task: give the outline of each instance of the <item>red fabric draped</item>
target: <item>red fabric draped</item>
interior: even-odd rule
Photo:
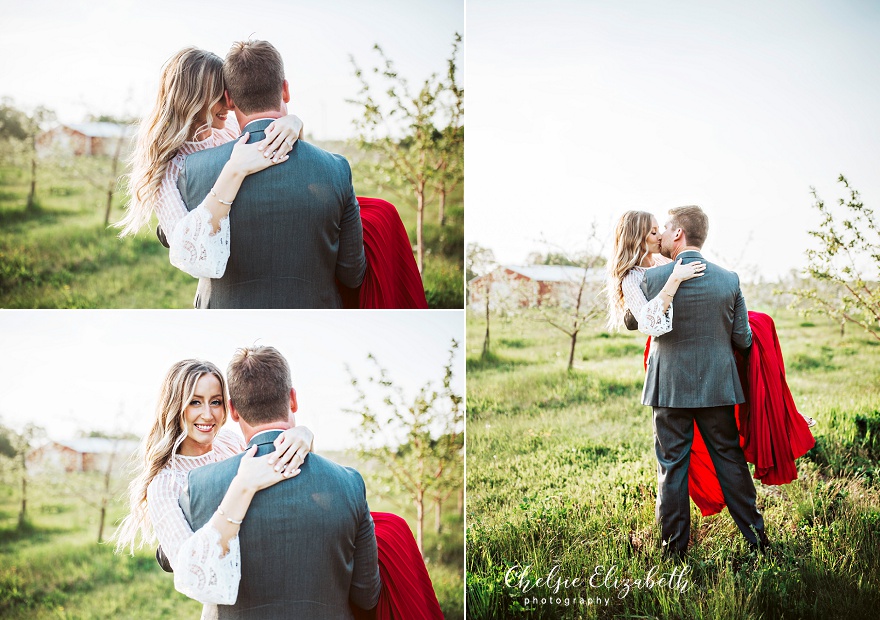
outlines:
[[[376,613],[377,620],[443,620],[443,615],[422,557],[412,533],[406,521],[400,517],[390,513],[372,512],[378,549],[379,569],[382,582],[382,588]]]
[[[735,409],[741,444],[747,461],[755,465],[754,477],[769,485],[787,484],[798,477],[794,461],[816,445],[805,419],[799,414],[786,381],[783,357],[773,321],[770,315],[749,311],[749,322],[754,337],[747,361],[741,354],[736,356],[738,369],[747,401]],[[707,448],[695,423],[690,459],[688,487],[691,498],[704,516],[720,513],[726,504]],[[645,363],[647,358],[651,338],[646,344]]]
[[[360,294],[359,308],[370,309],[428,308],[423,285],[417,266],[407,232],[395,207],[383,199],[358,197],[363,228],[363,237],[367,268]]]

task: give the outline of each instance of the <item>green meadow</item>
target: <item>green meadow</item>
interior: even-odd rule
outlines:
[[[197,283],[195,279],[170,265],[166,249],[159,244],[152,229],[123,240],[117,238],[115,228],[103,226],[107,190],[100,190],[83,178],[64,172],[45,163],[38,168],[37,187],[37,208],[28,213],[25,208],[29,185],[29,170],[8,162],[0,167],[0,308],[191,308]],[[423,279],[429,306],[433,308],[461,308],[463,304],[463,188],[458,188],[447,204],[446,226],[440,227],[436,200],[430,200],[425,210],[425,233],[426,255]],[[415,238],[415,199],[394,190],[380,190],[366,179],[358,177],[358,163],[353,161],[356,191],[359,195],[385,198],[396,206],[414,244]],[[120,220],[127,197],[120,191],[115,195],[110,222]]]
[[[163,572],[155,561],[153,549],[144,549],[131,556],[127,554],[115,555],[111,543],[97,543],[99,512],[85,502],[90,498],[86,489],[100,485],[100,474],[72,473],[50,478],[35,477],[29,480],[28,519],[24,528],[17,527],[21,488],[10,471],[0,472],[0,618],[7,620],[86,620],[113,619],[150,620],[157,619],[180,620],[200,618],[201,604],[174,590],[172,575]],[[453,500],[442,511],[440,533],[435,532],[433,519],[426,519],[425,546],[426,563],[445,618],[464,618],[463,587],[463,520]],[[371,510],[399,513],[413,525],[416,511],[399,498],[378,496],[369,491]],[[110,503],[105,538],[109,536],[124,513],[120,500]],[[352,466],[356,460],[327,454]]]
[[[787,619],[875,618],[880,601],[880,342],[850,326],[842,338],[839,326],[817,318],[806,320],[789,310],[774,311],[791,389],[800,410],[818,419],[816,447],[798,462],[799,479],[785,486],[755,486],[774,551],[766,557],[751,555],[727,511],[703,519],[692,503],[692,546],[684,565],[662,560],[654,510],[657,479],[649,407],[641,406],[643,335],[610,334],[597,325],[588,327],[579,340],[574,371],[565,371],[569,345],[566,336],[528,313],[491,319],[492,349],[488,358],[481,357],[485,320],[481,314],[468,314],[467,545],[468,618],[648,618]]]

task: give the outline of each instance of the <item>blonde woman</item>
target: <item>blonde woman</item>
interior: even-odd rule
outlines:
[[[628,211],[620,217],[615,230],[613,256],[610,262],[607,290],[609,301],[609,328],[617,329],[624,324],[625,316],[628,310],[637,322],[639,331],[650,336],[660,336],[672,330],[673,298],[680,284],[685,281],[702,275],[706,266],[704,262],[696,261],[685,265],[679,259],[662,292],[656,297],[648,301],[640,288],[646,270],[652,267],[667,264],[672,261],[660,255],[660,232],[658,222],[652,214],[641,211]]]
[[[157,97],[152,109],[141,122],[131,162],[131,172],[128,179],[130,199],[125,217],[118,223],[121,237],[134,234],[150,224],[152,213],[156,214],[170,246],[170,263],[200,280],[196,305],[204,308],[210,295],[210,278],[219,278],[224,274],[229,254],[229,211],[245,177],[287,159],[289,153],[302,131],[302,121],[292,114],[278,119],[266,128],[266,140],[247,145],[248,134],[241,136],[209,195],[189,212],[176,185],[184,158],[190,154],[238,139],[240,130],[235,118],[226,105],[222,60],[213,53],[189,46],[176,53],[163,67]]]
[[[310,449],[314,434],[304,427],[294,427],[282,433],[275,442],[276,451],[263,457],[254,457],[255,449],[249,450],[242,459],[237,473],[210,521],[196,532],[192,531],[178,503],[190,470],[242,453],[245,446],[240,436],[224,427],[228,410],[226,381],[217,367],[207,361],[185,360],[173,365],[164,379],[153,424],[143,443],[141,471],[129,486],[130,510],[115,534],[117,552],[131,551],[158,540],[174,571],[175,587],[188,596],[205,603],[202,618],[216,618],[216,604],[233,604],[237,597],[240,577],[241,555],[237,537],[240,525],[255,494],[260,490],[296,475]]]

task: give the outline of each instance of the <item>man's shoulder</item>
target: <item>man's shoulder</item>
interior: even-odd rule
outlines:
[[[674,261],[663,265],[661,265],[645,270],[644,280],[649,283],[659,280],[666,280],[672,272],[675,266]]]
[[[299,140],[296,145],[297,157],[322,162],[328,165],[350,168],[350,164],[345,157],[339,154],[328,151],[312,143],[307,142],[303,140]]]
[[[237,141],[233,140],[224,144],[195,152],[186,156],[184,160],[184,168],[190,170],[197,166],[202,167],[206,166],[209,167],[213,165],[224,165],[229,159],[231,152]]]
[[[352,467],[342,465],[330,459],[317,454],[309,454],[307,457],[311,474],[326,479],[332,479],[337,481],[355,491],[362,492],[365,488],[365,484],[362,476],[359,471]]]
[[[206,484],[234,477],[237,472],[242,454],[238,454],[226,459],[195,468],[188,473],[189,486]]]

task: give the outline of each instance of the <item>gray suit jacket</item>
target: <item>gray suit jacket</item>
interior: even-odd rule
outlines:
[[[366,500],[364,482],[357,471],[336,464],[316,454],[310,454],[302,466],[301,474],[256,493],[239,532],[242,574],[237,602],[231,606],[219,606],[219,619],[273,620],[285,618],[334,619],[353,619],[349,601],[361,609],[376,607],[381,586],[373,521]],[[179,503],[193,530],[202,527],[215,512],[239,466],[241,455],[191,471]],[[274,451],[273,441],[281,431],[271,431],[255,436],[251,442],[259,445],[258,456]]]
[[[288,160],[246,177],[230,211],[230,257],[223,277],[212,281],[210,308],[340,308],[342,303],[334,278],[349,288],[356,288],[362,283],[366,267],[359,207],[354,192],[349,164],[342,156],[329,153],[299,139],[295,144]],[[191,154],[186,158],[177,186],[188,209],[193,210],[208,195],[235,145],[234,141],[217,147]],[[261,141],[271,120],[260,120],[248,124],[249,142]]]
[[[741,403],[745,400],[732,348],[747,349],[752,343],[746,305],[740,288],[738,275],[707,261],[704,276],[682,282],[675,296],[673,330],[661,336],[652,338],[642,398],[642,404],[658,407],[691,408],[713,407]],[[642,289],[649,301],[658,294],[674,269],[674,262],[645,271]],[[700,253],[689,251],[681,255],[684,264],[698,260],[706,262]]]

